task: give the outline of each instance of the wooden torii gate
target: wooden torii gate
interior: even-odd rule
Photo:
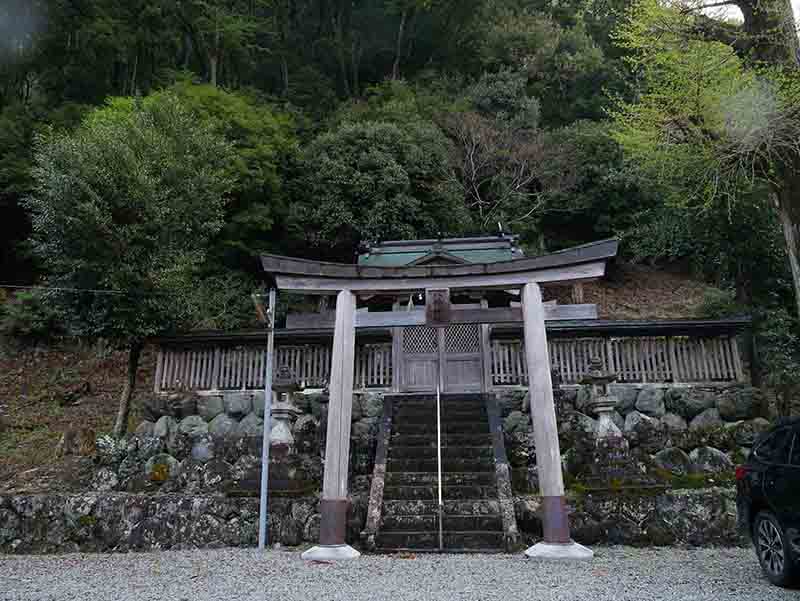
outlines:
[[[262,255],[262,266],[279,290],[312,295],[337,295],[331,369],[326,451],[321,508],[320,544],[303,554],[304,559],[333,560],[356,558],[360,554],[345,543],[348,500],[348,471],[356,327],[399,327],[419,325],[419,317],[399,312],[356,314],[357,295],[397,295],[428,290],[426,321],[430,325],[519,322],[523,323],[532,417],[540,488],[543,501],[543,541],[525,551],[530,558],[591,558],[592,552],[571,540],[564,496],[564,487],[545,324],[545,312],[540,285],[589,281],[604,276],[607,261],[617,255],[617,240],[607,240],[542,256],[485,264],[391,267],[373,267],[312,261],[271,255]],[[517,290],[521,291],[521,309],[506,308],[458,310],[446,301],[450,291],[488,289]]]

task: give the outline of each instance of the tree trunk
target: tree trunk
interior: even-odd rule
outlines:
[[[217,86],[218,59],[218,58],[215,54],[209,55],[210,78],[210,82],[212,86],[216,88]]]
[[[127,430],[131,401],[135,387],[139,362],[143,344],[137,341],[131,344],[128,357],[127,374],[127,379],[120,399],[118,411],[114,427],[113,434],[115,438],[120,438],[126,434]]]
[[[133,69],[130,82],[130,95],[137,95],[137,84],[138,70],[139,56],[138,45],[137,48],[134,60]]]
[[[738,4],[744,16],[744,28],[749,37],[750,44],[750,54],[753,60],[762,64],[794,71],[800,67],[800,54],[794,16],[790,0],[740,0]],[[798,227],[800,223],[800,158],[796,155],[787,162],[778,167],[773,190],[783,232],[792,275],[798,317],[800,317],[800,248],[798,248]]]
[[[736,4],[742,12],[744,19],[744,29],[747,35],[748,50],[753,59],[767,65],[800,66],[800,55],[798,55],[798,41],[793,10],[790,0],[741,0]]]
[[[335,35],[337,56],[339,64],[342,81],[343,91],[348,98],[352,96],[350,87],[346,56],[344,46],[344,37],[341,22],[341,18],[333,18],[332,23]]]
[[[285,54],[282,54],[281,59],[281,74],[283,90],[283,97],[288,99],[290,90],[289,89],[290,85],[289,78],[289,71],[288,62]]]
[[[785,240],[787,253],[789,260],[791,270],[798,316],[800,318],[800,249],[798,246],[798,229],[797,225],[798,221],[794,217],[795,210],[792,204],[792,189],[789,189],[785,186],[775,194],[775,199]],[[800,186],[795,193],[800,194]]]
[[[407,17],[407,10],[405,7],[402,13],[397,35],[396,44],[395,59],[393,65],[391,79],[397,81],[400,77],[400,67],[403,41]]]
[[[210,56],[211,83],[213,87],[217,88],[218,66],[221,43],[221,33],[219,25],[219,9],[217,8],[215,12],[215,27],[213,49]]]
[[[353,82],[352,87],[352,91],[355,96],[360,95],[360,62],[362,54],[362,49],[359,40],[353,40],[351,48],[351,63]]]

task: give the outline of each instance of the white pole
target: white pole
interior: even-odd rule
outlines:
[[[275,309],[276,301],[276,289],[270,289],[269,294],[268,320],[267,327],[267,343],[264,392],[264,410],[262,446],[262,461],[260,493],[258,550],[265,550],[268,540],[267,522],[268,504],[268,484],[269,472],[271,421],[272,389],[272,381],[274,345]]]

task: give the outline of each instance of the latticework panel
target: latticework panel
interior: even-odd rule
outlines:
[[[480,326],[476,324],[459,324],[448,326],[445,331],[445,350],[449,354],[476,353],[480,351]]]
[[[403,332],[403,351],[407,354],[429,354],[438,352],[437,336],[437,332],[435,328],[424,326],[406,327]]]

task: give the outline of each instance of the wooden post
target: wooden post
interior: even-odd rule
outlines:
[[[445,379],[446,371],[446,367],[445,363],[446,359],[445,348],[445,327],[436,327],[437,345],[437,362],[438,366],[437,371],[438,384],[441,392],[446,392],[447,390]]]
[[[673,383],[679,383],[681,379],[675,347],[675,341],[673,337],[668,337],[667,340],[670,369]]]
[[[302,557],[309,560],[332,560],[357,558],[360,554],[345,543],[346,523],[348,504],[348,473],[355,353],[355,320],[356,298],[350,290],[342,290],[337,297],[332,361],[331,366],[326,449],[322,499],[320,503],[321,522],[320,527],[320,544],[304,553]]]
[[[480,324],[481,346],[482,368],[482,392],[486,393],[493,387],[492,376],[492,354],[490,338],[491,334],[490,324]],[[485,296],[480,299],[480,305],[482,309],[488,309],[488,300]]]
[[[573,304],[584,304],[584,290],[582,282],[576,282],[572,287],[572,300]]]
[[[157,395],[161,390],[161,383],[164,364],[164,351],[163,347],[159,347],[157,358],[157,362],[154,385],[154,391]]]
[[[751,329],[748,333],[748,350],[750,367],[751,385],[757,387],[761,385],[761,374],[756,343]],[[731,335],[731,341],[732,351],[737,382],[747,382],[742,364],[738,341],[736,335]]]
[[[541,291],[538,283],[530,282],[522,288],[522,304],[526,358],[528,372],[531,412],[533,424],[538,473],[543,505],[543,525],[544,541],[528,549],[525,554],[530,557],[545,558],[588,559],[594,555],[591,551],[571,541],[564,492],[564,487],[550,364]]]

